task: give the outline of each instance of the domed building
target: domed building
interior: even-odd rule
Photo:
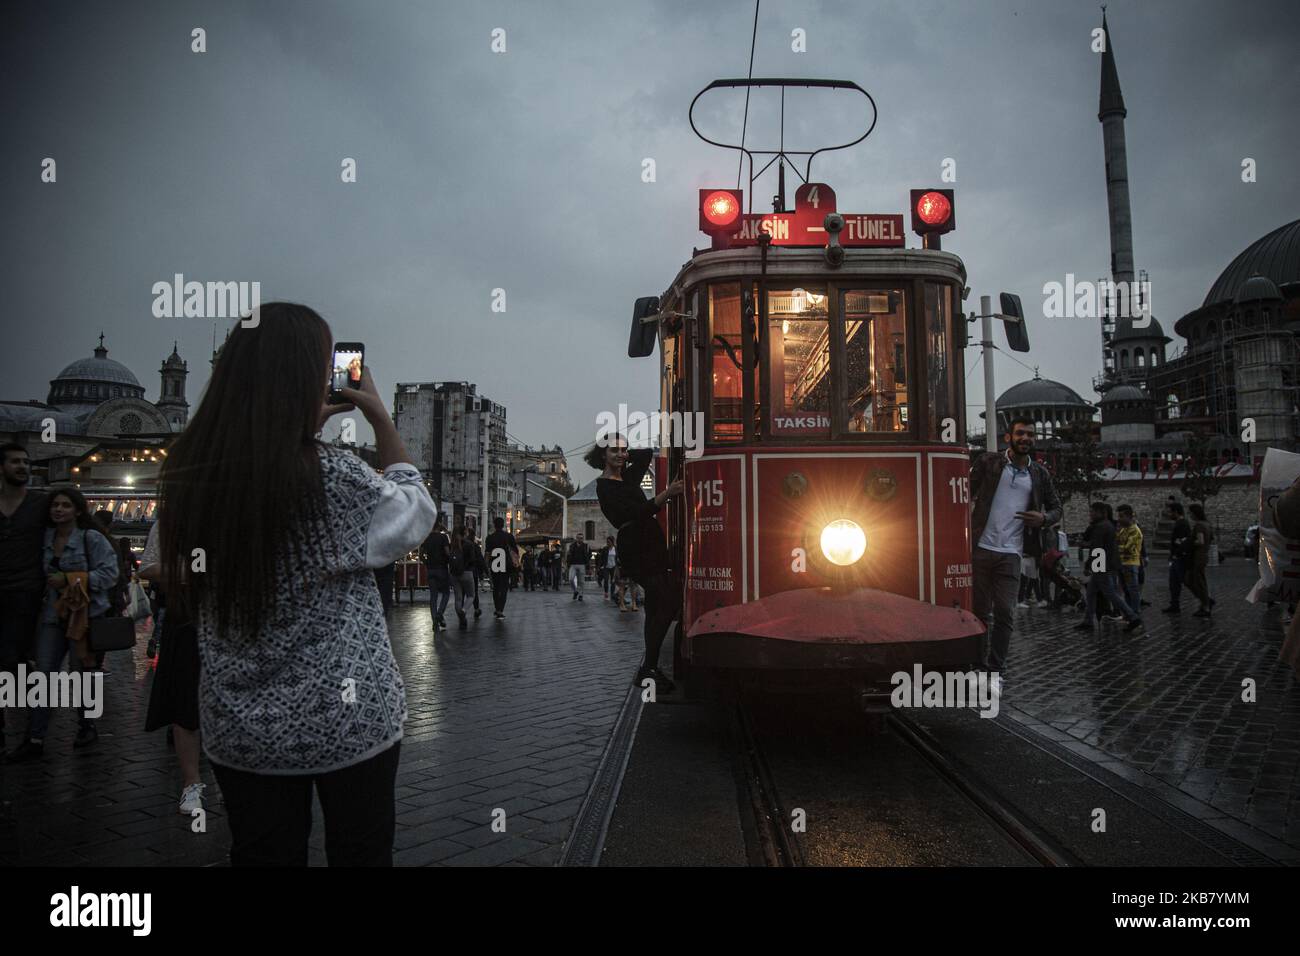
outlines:
[[[0,401],[0,435],[29,444],[62,445],[71,439],[88,439],[151,435],[169,435],[183,429],[188,419],[188,403],[184,395],[188,364],[178,356],[176,345],[161,367],[160,399],[156,404],[145,399],[146,390],[128,367],[109,357],[102,333],[92,355],[67,364],[51,381],[45,402]]]
[[[154,403],[145,398],[146,390],[128,367],[109,357],[102,333],[92,355],[69,363],[51,381],[46,401],[0,401],[0,441],[16,441],[26,446],[37,469],[36,482],[72,482],[82,490],[94,510],[106,509],[114,515],[114,531],[141,546],[155,507],[157,473],[172,437],[187,425],[189,408],[185,393],[188,365],[178,354],[176,343],[160,368],[160,398]]]
[[[1039,443],[1057,438],[1064,430],[1075,424],[1092,420],[1094,407],[1069,387],[1059,382],[1041,378],[1036,369],[1034,378],[1014,385],[997,398],[996,407],[999,420],[997,427],[1000,435],[1014,418],[1022,416],[1034,422]]]
[[[1222,437],[1220,450],[1229,457],[1245,457],[1241,435],[1243,419],[1255,422],[1255,447],[1295,447],[1300,434],[1296,392],[1300,389],[1300,350],[1295,337],[1300,328],[1300,222],[1299,218],[1264,235],[1235,257],[1212,284],[1201,306],[1179,319],[1174,330],[1188,341],[1186,347],[1163,367],[1150,371],[1146,387],[1155,400],[1157,433],[1191,429],[1208,430]]]

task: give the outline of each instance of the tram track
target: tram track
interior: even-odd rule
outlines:
[[[864,726],[842,737],[813,764],[771,755],[754,714],[755,702],[736,694],[733,721],[741,791],[742,816],[747,818],[750,863],[771,866],[834,865],[838,856],[849,865],[936,864],[934,845],[908,847],[909,838],[920,844],[934,843],[937,829],[945,857],[959,863],[1007,865],[1033,865],[1064,868],[1084,863],[908,717],[892,713],[885,722],[886,733],[871,736]],[[881,831],[880,817],[901,800],[894,786],[899,777],[922,781],[900,796],[918,822],[900,818],[882,827],[895,832],[881,841],[885,849],[853,844],[859,834]],[[882,735],[900,746],[911,766],[899,763],[900,753],[881,761],[871,759],[864,744],[880,747]],[[853,797],[848,801],[817,801],[819,787],[834,791],[838,785]],[[1006,844],[1001,852],[989,850],[990,831]],[[802,834],[792,828],[796,808],[807,824]],[[787,792],[800,788],[803,781],[813,784],[796,797]],[[922,803],[926,793],[935,804],[946,804],[942,809]],[[924,778],[945,785],[942,791],[927,785]],[[955,843],[947,838],[958,833]]]

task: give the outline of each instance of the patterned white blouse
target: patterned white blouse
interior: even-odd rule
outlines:
[[[212,607],[199,609],[197,627],[201,655],[200,716],[205,753],[218,765],[265,774],[311,774],[343,768],[371,758],[400,740],[407,713],[403,682],[394,659],[372,570],[390,564],[420,544],[432,529],[436,509],[416,467],[409,464],[392,464],[381,477],[352,453],[319,445],[325,500],[327,556],[321,567],[292,566],[283,556],[277,561],[275,611],[255,635],[218,636]]]

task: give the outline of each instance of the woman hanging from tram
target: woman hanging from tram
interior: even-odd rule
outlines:
[[[583,457],[588,465],[602,471],[597,483],[597,495],[603,515],[618,531],[616,548],[623,571],[643,588],[645,616],[644,632],[645,656],[636,677],[638,685],[645,678],[654,679],[658,691],[671,692],[675,685],[658,667],[660,651],[667,632],[678,613],[679,593],[674,584],[666,538],[654,516],[668,499],[683,494],[683,485],[679,478],[652,499],[647,499],[640,486],[653,455],[652,449],[629,450],[625,439],[617,434],[609,437],[605,445],[597,444]]]

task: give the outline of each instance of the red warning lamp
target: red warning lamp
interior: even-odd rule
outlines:
[[[700,194],[700,231],[711,234],[733,232],[740,220],[743,207],[743,190],[715,190],[701,189]]]
[[[939,248],[938,236],[955,228],[954,194],[952,189],[919,189],[911,191],[912,229],[915,233],[925,237],[925,248]]]

